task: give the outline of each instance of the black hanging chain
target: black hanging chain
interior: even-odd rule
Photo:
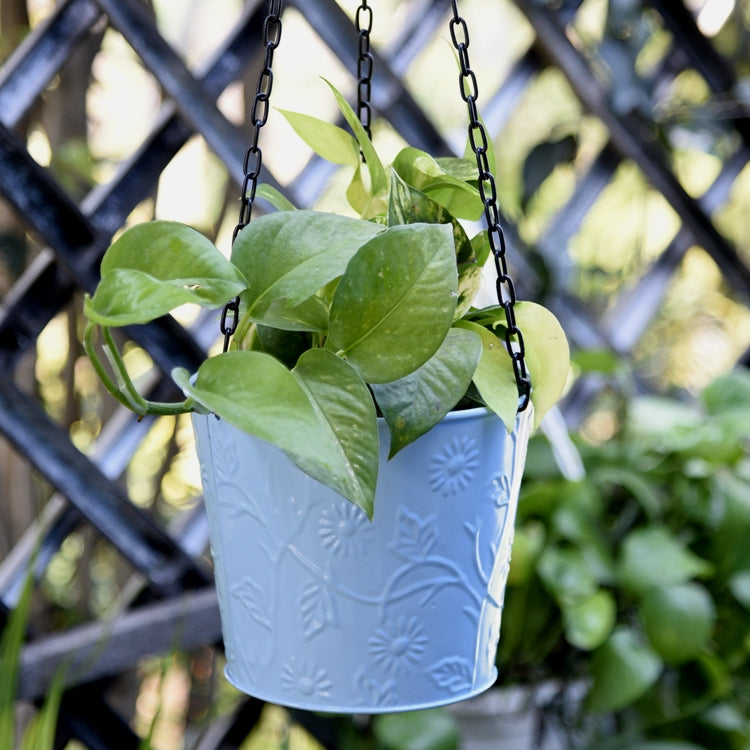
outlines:
[[[282,0],[270,0],[263,27],[263,42],[265,51],[263,66],[259,74],[255,96],[252,107],[250,119],[254,129],[251,143],[245,154],[243,165],[244,176],[241,189],[239,218],[232,235],[232,244],[236,239],[237,235],[250,222],[258,181],[262,166],[262,152],[259,146],[260,129],[266,124],[269,113],[269,104],[273,81],[272,63],[274,51],[279,45],[282,29],[281,16],[283,4]],[[239,323],[240,298],[237,297],[225,306],[221,316],[220,329],[224,337],[224,352],[228,350],[231,338]]]
[[[495,180],[490,168],[488,156],[488,142],[485,129],[480,120],[477,107],[478,89],[476,75],[470,66],[468,50],[469,44],[468,28],[464,19],[459,15],[456,0],[452,0],[453,16],[450,22],[451,40],[458,54],[460,69],[459,84],[461,95],[468,107],[469,119],[468,138],[477,163],[479,192],[483,203],[489,241],[497,272],[496,291],[498,301],[504,310],[507,324],[505,338],[506,344],[511,357],[519,393],[519,411],[524,411],[530,403],[531,383],[526,364],[523,335],[516,322],[515,311],[516,293],[514,284],[508,273],[506,258],[506,241],[500,224]]]
[[[358,30],[359,42],[357,69],[358,86],[357,91],[357,115],[369,138],[372,139],[371,128],[372,110],[370,101],[371,95],[371,86],[373,67],[373,56],[370,50],[370,34],[372,30],[373,20],[372,8],[368,6],[367,0],[362,0],[361,5],[356,9],[355,24]]]

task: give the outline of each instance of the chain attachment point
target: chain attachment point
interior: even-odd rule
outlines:
[[[282,29],[281,15],[283,7],[283,0],[269,0],[268,9],[263,26],[264,60],[258,79],[250,115],[253,131],[251,143],[244,156],[243,165],[244,176],[241,188],[239,216],[232,235],[232,245],[241,231],[251,221],[252,211],[263,160],[259,142],[261,128],[267,123],[270,109],[269,104],[273,81],[272,65],[274,50],[279,46]],[[224,307],[219,328],[224,336],[224,353],[228,350],[231,338],[235,332],[239,323],[240,300],[238,296]]]
[[[357,9],[355,16],[355,24],[357,28],[359,37],[359,43],[357,67],[357,115],[367,134],[368,138],[372,139],[371,128],[372,115],[371,96],[371,83],[373,70],[374,58],[370,50],[370,35],[373,24],[373,15],[372,8],[368,6],[367,0],[362,0],[361,4]]]
[[[451,39],[457,53],[460,67],[459,88],[462,99],[466,102],[469,116],[468,138],[470,146],[476,158],[478,173],[478,188],[483,205],[489,243],[496,267],[496,292],[499,305],[504,309],[506,320],[505,343],[512,362],[519,395],[519,412],[525,410],[530,402],[531,382],[525,360],[525,345],[522,333],[516,323],[514,307],[516,300],[515,286],[508,272],[506,257],[506,244],[504,234],[500,225],[496,183],[490,169],[487,153],[489,145],[485,129],[479,118],[476,102],[478,95],[478,85],[476,75],[470,66],[468,53],[469,41],[468,29],[465,21],[459,14],[456,0],[452,0],[453,15],[449,24]]]

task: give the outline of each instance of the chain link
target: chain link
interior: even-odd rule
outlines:
[[[371,83],[374,59],[370,49],[370,35],[373,23],[373,15],[372,8],[368,6],[367,0],[362,0],[361,5],[356,9],[355,24],[358,30],[359,40],[359,46],[357,66],[358,85],[357,90],[357,115],[369,138],[371,139],[371,126],[372,110],[370,101],[371,95]]]
[[[269,0],[268,10],[263,27],[264,61],[258,77],[256,92],[252,105],[250,118],[253,128],[252,140],[243,160],[243,179],[241,188],[239,217],[232,236],[232,244],[241,230],[250,222],[258,181],[262,166],[262,153],[259,142],[261,128],[266,124],[269,113],[269,104],[273,81],[272,65],[274,52],[280,43],[282,27],[281,18],[283,4],[282,0]],[[224,352],[228,350],[231,338],[238,326],[240,301],[238,296],[226,305],[221,316],[220,329],[224,337]]]
[[[531,383],[526,364],[524,338],[516,322],[514,306],[516,302],[516,290],[507,268],[505,237],[499,221],[496,184],[489,165],[487,135],[479,117],[477,106],[478,88],[476,76],[470,65],[468,52],[469,36],[465,20],[459,15],[456,0],[452,0],[453,17],[450,21],[450,33],[452,42],[457,52],[460,68],[459,85],[462,99],[466,102],[469,116],[468,139],[477,162],[478,174],[478,187],[483,204],[489,242],[496,268],[496,291],[498,302],[505,312],[506,324],[505,342],[513,363],[514,372],[519,393],[519,411],[525,410],[530,402]]]

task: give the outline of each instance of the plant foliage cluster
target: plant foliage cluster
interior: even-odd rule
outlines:
[[[340,108],[355,135],[307,115],[285,114],[300,135],[323,157],[354,169],[346,194],[355,216],[298,210],[266,185],[259,192],[282,210],[255,219],[236,236],[230,262],[204,237],[186,225],[158,221],[132,227],[116,240],[102,260],[100,286],[85,302],[87,351],[105,385],[121,402],[139,413],[211,412],[282,449],[304,471],[372,514],[379,459],[376,415],[383,415],[391,431],[390,457],[430,429],[456,406],[484,405],[499,415],[511,431],[518,407],[518,393],[512,361],[505,344],[506,318],[502,306],[479,309],[472,306],[490,248],[485,231],[470,239],[464,226],[483,214],[475,164],[467,159],[435,158],[415,148],[404,148],[387,170],[351,108],[334,89]],[[207,359],[195,375],[178,369],[172,375],[188,398],[177,404],[148,403],[135,389],[113,339],[111,328],[146,323],[188,302],[218,308],[237,295],[242,303],[232,350]],[[568,376],[568,344],[556,318],[542,306],[525,301],[516,305],[516,321],[523,333],[537,420],[557,401]],[[107,370],[93,341],[100,326],[113,377]]]
[[[750,507],[750,376],[740,372],[717,379],[701,393],[698,403],[646,396],[627,403],[621,432],[601,445],[580,444],[586,470],[585,478],[577,482],[560,479],[541,441],[532,442],[521,500],[500,644],[501,671],[508,682],[559,679],[562,685],[585,691],[585,697],[565,719],[575,730],[574,748],[699,748],[717,750],[748,747],[750,740]]]

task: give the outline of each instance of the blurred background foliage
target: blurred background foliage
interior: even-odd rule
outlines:
[[[654,303],[655,316],[630,347],[576,352],[574,376],[597,374],[601,387],[579,422],[569,426],[587,472],[585,481],[561,477],[541,436],[531,448],[499,658],[503,683],[561,679],[557,718],[574,747],[618,748],[613,734],[635,740],[688,738],[707,750],[750,748],[748,727],[747,626],[749,559],[730,561],[715,555],[742,543],[720,503],[749,481],[746,428],[730,417],[734,404],[699,402],[720,421],[710,420],[688,401],[735,367],[750,345],[750,308],[702,247],[689,245],[658,300],[630,297],[629,306]],[[494,139],[501,210],[517,231],[517,252],[534,272],[527,286],[542,298],[576,300],[593,320],[614,320],[613,311],[680,233],[680,217],[634,162],[623,159],[591,201],[577,230],[561,239],[554,222],[610,138],[605,124],[586,110],[559,68],[547,65],[519,94],[511,111],[487,116]],[[571,19],[566,33],[610,88],[614,111],[643,114],[683,190],[697,198],[705,194],[739,144],[732,118],[746,118],[750,85],[750,4],[744,0],[686,0],[700,28],[734,71],[738,84],[730,94],[716,95],[694,69],[668,76],[674,38],[651,5],[631,0],[561,1],[555,5]],[[105,25],[88,37],[17,129],[35,160],[52,171],[75,201],[114,177],[119,163],[137,149],[153,125],[163,97],[160,86],[122,36]],[[147,746],[160,750],[194,747],[209,726],[236,706],[241,697],[222,680],[220,651],[206,647],[146,660],[110,687],[111,696]],[[94,454],[113,410],[81,349],[81,301],[78,297],[45,330],[14,374],[18,384],[35,395],[81,451]],[[31,615],[39,633],[115,615],[136,575],[108,543],[84,526],[63,541],[34,597]],[[130,224],[158,217],[190,222],[228,249],[237,209],[236,190],[225,168],[200,136],[194,136],[164,170],[157,190],[132,212]],[[164,524],[176,524],[199,503],[200,485],[188,419],[165,417],[154,422],[120,478],[132,501]],[[319,78],[322,73],[352,98],[353,78],[292,6],[284,14],[284,37],[274,65],[273,106],[333,118],[335,107]],[[535,41],[534,28],[512,0],[467,0],[460,5],[472,31],[472,59],[483,92],[495,91]],[[463,150],[465,118],[446,24],[400,73],[410,92],[455,151]],[[206,60],[239,17],[242,0],[151,0],[148,4],[162,34],[192,68]],[[335,728],[339,748],[451,748],[460,741],[455,717],[445,711],[428,718],[340,721]],[[0,559],[5,558],[54,493],[7,444],[0,442]],[[678,573],[650,594],[639,583],[643,571],[629,571],[628,538],[642,528],[676,541]],[[743,262],[750,264],[750,168],[745,164],[710,213]],[[0,303],[43,249],[0,201]],[[294,186],[312,155],[273,110],[263,134],[265,166],[283,185]],[[0,0],[0,61],[54,10],[54,0]],[[290,714],[269,706],[242,749],[317,747]],[[373,46],[388,50],[401,18],[420,4],[383,0],[376,4]],[[229,86],[218,103],[231,122],[244,123],[252,75]],[[643,666],[626,696],[606,680],[634,642]],[[592,714],[570,713],[563,700],[585,678],[599,689],[588,698]],[[383,154],[392,155],[404,142],[386,119],[377,119],[373,134]],[[145,382],[154,377],[150,357],[128,343],[128,364]],[[672,647],[668,628],[689,628],[693,645]],[[689,715],[669,714],[687,692],[697,709]],[[641,400],[644,391],[673,397],[674,403]],[[315,197],[318,207],[331,206],[325,190]],[[747,410],[748,391],[731,391]],[[356,3],[340,4],[353,19]],[[534,610],[533,626],[519,611]],[[179,319],[187,324],[194,313],[185,309]],[[670,605],[681,611],[665,622]],[[745,670],[741,684],[731,676]]]

